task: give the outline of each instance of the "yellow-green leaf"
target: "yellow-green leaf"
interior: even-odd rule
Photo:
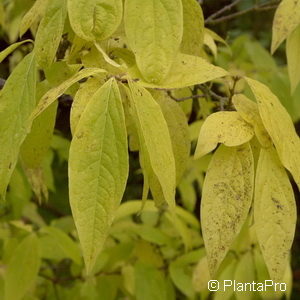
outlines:
[[[29,42],[33,42],[32,40],[28,39],[26,40],[24,40],[20,42],[15,43],[11,45],[2,51],[0,53],[0,63],[10,54],[16,49],[23,44]]]
[[[35,42],[35,50],[38,64],[42,67],[45,68],[49,67],[54,60],[61,38],[63,31],[65,20],[67,13],[66,4],[66,0],[52,0],[48,2],[45,14],[41,21],[36,35]]]
[[[92,97],[85,108],[77,125],[75,134],[71,143],[69,162],[69,190],[71,207],[83,252],[87,273],[91,272],[97,257],[102,248],[120,202],[123,195],[128,174],[128,161],[127,138],[123,108],[120,94],[115,80],[111,79],[100,88]]]
[[[202,50],[204,34],[204,19],[202,10],[200,4],[195,0],[182,0],[183,10],[183,34],[181,46],[181,52],[192,55],[200,56]]]
[[[277,9],[274,17],[272,31],[272,39],[271,52],[274,53],[279,46],[291,33],[300,23],[300,0],[282,0]]]
[[[151,83],[157,83],[163,80],[167,75],[178,51],[181,43],[183,31],[183,12],[181,0],[149,0],[145,1],[135,0],[126,0],[125,5],[125,12],[124,19],[126,35],[129,45],[135,54],[138,67],[145,80]]]
[[[232,101],[236,109],[241,116],[246,122],[250,123],[253,127],[258,140],[263,147],[269,147],[273,144],[270,137],[264,126],[260,116],[257,104],[245,96],[241,94],[236,94],[235,96],[234,94]]]
[[[76,127],[82,114],[86,107],[89,101],[97,90],[99,88],[100,84],[99,80],[96,78],[90,78],[84,83],[82,85],[77,92],[73,100],[70,117],[70,121],[71,131],[74,136],[76,128]]]
[[[224,111],[220,111],[212,114],[206,119],[201,128],[199,134],[197,146],[195,152],[195,159],[199,158],[212,151],[217,147],[218,143],[222,143],[227,146],[237,146],[243,144],[247,142],[253,137],[254,133],[252,126],[248,123],[243,120],[239,113],[235,112]]]
[[[176,183],[178,184],[186,168],[189,159],[191,144],[189,136],[189,131],[188,126],[187,119],[184,113],[179,104],[172,100],[168,97],[161,93],[156,99],[160,106],[168,126],[169,131],[175,160],[176,174]]]
[[[37,238],[35,234],[30,234],[22,240],[12,254],[12,256],[9,261],[5,275],[5,300],[22,300],[26,293],[28,292],[35,282],[37,277],[40,264],[39,247]]]
[[[122,0],[68,0],[68,9],[69,17],[72,28],[77,35],[81,38],[85,40],[91,41],[102,40],[107,38],[116,31],[121,22],[122,18],[123,10],[123,5]]]
[[[208,265],[207,257],[205,256],[203,257],[202,257],[196,266],[194,270],[192,279],[194,290],[198,292],[204,291],[208,289],[208,283],[211,278],[210,275]]]
[[[142,76],[136,67],[136,66],[131,67],[128,71],[131,77],[140,79],[140,84],[148,88],[158,88],[173,89],[186,87],[204,83],[227,75],[228,73],[224,69],[215,66],[209,63],[205,60],[199,57],[185,54],[178,54],[174,62],[168,75],[165,79],[158,83],[149,83],[142,80]]]
[[[36,0],[33,5],[29,10],[23,17],[21,21],[20,28],[20,36],[22,36],[44,13],[47,5],[48,4],[48,0]]]
[[[286,50],[288,69],[289,76],[291,85],[291,92],[293,93],[295,90],[300,81],[300,24],[289,36],[287,39]]]
[[[293,124],[291,118],[276,96],[272,93],[268,87],[258,81],[248,78],[246,79],[256,98],[258,104],[259,112],[263,122],[264,126],[271,137],[283,165],[290,171],[293,176],[295,181],[300,189],[300,141]]]
[[[280,162],[276,151],[272,148],[262,149],[261,150],[256,173],[255,186],[254,216],[256,232],[260,246],[262,252],[270,275],[273,280],[280,282],[283,276],[288,263],[289,252],[291,248],[295,232],[296,220],[297,215],[293,190],[287,174]]]
[[[162,196],[171,209],[175,207],[175,196],[176,176],[175,163],[171,140],[167,125],[160,107],[152,97],[148,91],[136,83],[130,81],[129,85],[131,93],[130,102],[132,113],[137,131],[139,140],[140,151],[144,161],[144,166],[147,176],[152,175],[161,186]],[[152,189],[151,178],[150,176],[149,181],[151,191]]]
[[[85,68],[80,71],[70,78],[62,83],[58,86],[53,88],[46,93],[40,100],[36,108],[32,114],[31,119],[35,118],[39,115],[48,107],[59,97],[71,86],[78,81],[84,78],[105,72],[106,71],[98,68]]]
[[[214,275],[225,256],[235,238],[238,234],[247,217],[252,200],[254,180],[254,165],[252,151],[249,142],[243,145],[231,148],[221,145],[214,154],[208,168],[204,183],[201,204],[201,223],[204,241],[208,259],[208,263],[211,275]]]
[[[13,71],[9,77],[0,93],[0,146],[0,199],[5,198],[6,190],[8,184],[12,173],[16,165],[20,147],[26,136],[31,126],[30,115],[35,107],[36,101],[35,97],[36,91],[36,62],[34,54],[32,53],[26,56]]]

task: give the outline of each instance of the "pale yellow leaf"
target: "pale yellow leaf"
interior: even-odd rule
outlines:
[[[95,75],[99,73],[104,73],[107,71],[97,68],[85,68],[80,71],[70,78],[62,83],[58,86],[53,88],[46,93],[40,100],[31,117],[33,119],[37,117],[39,115],[48,107],[59,97],[71,86],[75,83],[84,78]]]
[[[92,97],[101,84],[97,78],[90,78],[84,83],[83,83],[75,95],[72,105],[71,110],[70,117],[70,121],[71,131],[74,136],[75,133],[76,127],[82,114],[86,107],[89,101]]]
[[[121,22],[122,18],[123,10],[123,5],[122,0],[68,0],[68,12],[71,26],[75,33],[81,38],[85,40],[90,41],[103,40],[107,38],[116,31]]]
[[[204,19],[202,10],[200,4],[195,0],[182,0],[183,10],[183,34],[181,46],[181,52],[192,55],[199,56],[201,55],[203,43],[204,33]]]
[[[288,259],[294,236],[297,216],[295,201],[292,187],[287,174],[280,162],[276,151],[272,148],[262,149],[260,155],[256,173],[255,186],[254,217],[256,232],[261,250],[263,254],[271,279],[278,282],[282,280],[286,268],[288,263]]]
[[[201,127],[195,152],[195,159],[199,158],[212,151],[217,147],[218,143],[222,143],[227,146],[237,146],[243,144],[247,142],[252,138],[254,134],[253,127],[248,123],[243,120],[239,113],[235,112],[224,111],[220,111],[212,114],[207,118]]]
[[[272,141],[262,122],[259,112],[257,104],[245,96],[241,94],[236,94],[235,96],[234,94],[232,101],[236,109],[241,116],[244,120],[252,125],[257,138],[260,143],[262,147],[269,147],[272,145]]]
[[[36,60],[33,52],[23,58],[23,59],[12,72],[9,77],[0,93],[0,148],[0,199],[5,198],[6,189],[13,171],[17,162],[20,147],[31,127],[30,115],[34,109],[36,102],[36,82],[37,78],[36,69]]]
[[[44,14],[46,6],[47,6],[48,2],[48,0],[36,0],[33,5],[29,10],[23,17],[20,24],[20,30],[19,28],[20,33],[20,37],[22,37],[25,32]]]
[[[289,36],[287,39],[286,50],[288,69],[289,76],[291,85],[291,92],[292,94],[295,90],[300,80],[300,26],[298,26]]]
[[[146,82],[142,80],[142,76],[135,65],[128,70],[129,75],[134,79],[139,79],[140,84],[145,87],[150,88],[156,88],[173,89],[186,87],[204,83],[224,76],[228,75],[227,71],[219,67],[217,67],[209,63],[205,60],[199,57],[180,53],[176,57],[175,61],[172,66],[167,77],[163,80],[157,84]]]
[[[291,33],[300,23],[300,0],[282,0],[277,9],[273,20],[272,35],[272,39],[271,52],[274,53],[279,46]]]
[[[290,171],[293,176],[295,181],[300,189],[300,141],[293,124],[291,118],[276,96],[272,93],[268,87],[257,81],[246,77],[246,79],[251,89],[257,100],[260,115],[262,119],[264,126],[271,137],[283,165]]]
[[[194,290],[198,292],[204,291],[208,289],[208,283],[211,278],[210,275],[208,265],[207,257],[205,256],[203,257],[202,257],[196,266],[194,270],[192,279]]]
[[[130,47],[136,56],[137,65],[143,77],[147,82],[154,83],[161,82],[167,75],[174,61],[182,40],[183,28],[183,12],[181,0],[149,0],[145,1],[135,0],[127,0],[125,3],[125,10],[124,19],[126,36]]]
[[[174,208],[175,204],[175,195],[176,177],[175,162],[170,135],[167,125],[160,107],[152,97],[148,91],[136,83],[130,81],[129,85],[131,93],[130,98],[130,105],[132,110],[132,114],[138,134],[139,141],[140,153],[142,156],[142,162],[145,173],[148,178],[151,190],[153,193],[152,183],[152,179],[154,180],[156,185],[159,184],[161,189],[160,198],[164,199],[164,202],[168,204],[170,208]]]
[[[221,145],[214,154],[209,165],[204,182],[201,203],[201,223],[204,241],[207,254],[210,273],[213,277],[224,258],[234,240],[240,231],[247,217],[252,200],[254,180],[254,165],[252,152],[249,143],[235,147],[228,147]]]
[[[87,273],[91,273],[97,257],[102,248],[122,197],[127,179],[128,173],[128,160],[127,137],[123,108],[120,94],[115,80],[111,79],[100,88],[93,96],[88,103],[80,118],[76,128],[75,134],[71,143],[69,161],[69,186],[70,202],[75,223],[77,229],[87,271]]]
[[[38,29],[35,40],[35,49],[38,64],[43,68],[49,67],[53,62],[55,58],[56,54],[63,32],[66,17],[67,13],[66,4],[66,0],[52,0],[48,2],[45,14],[40,23]]]
[[[17,48],[25,43],[29,42],[33,43],[33,41],[29,39],[25,40],[24,40],[20,42],[15,43],[11,45],[2,51],[0,53],[0,63]]]
[[[167,123],[170,135],[175,160],[176,172],[176,181],[178,185],[182,176],[186,168],[190,153],[191,144],[189,136],[189,131],[188,126],[187,119],[184,113],[179,104],[172,100],[164,93],[160,93],[156,99],[160,106],[162,110],[165,119]]]

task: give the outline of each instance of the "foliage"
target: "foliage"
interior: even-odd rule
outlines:
[[[0,93],[0,199],[1,214],[0,233],[1,270],[0,275],[0,299],[10,300],[29,299],[160,299],[290,299],[292,291],[291,249],[295,233],[297,214],[294,194],[300,186],[300,141],[293,125],[300,119],[300,72],[299,61],[300,33],[300,0],[282,0],[275,13],[272,32],[272,54],[286,40],[287,68],[277,63],[268,51],[248,35],[241,35],[233,41],[226,41],[204,25],[232,18],[219,16],[239,3],[235,1],[204,20],[202,9],[197,0],[27,0],[1,0],[0,5],[1,38],[9,44],[0,52],[1,74],[7,79]],[[269,279],[287,284],[287,290],[279,292],[272,289],[266,291],[242,292],[231,289],[209,292],[207,283],[210,279],[263,282]],[[267,8],[264,2],[256,6],[257,10]]]

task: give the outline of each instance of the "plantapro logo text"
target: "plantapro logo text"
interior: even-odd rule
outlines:
[[[281,283],[275,282],[272,280],[266,280],[263,282],[239,282],[235,280],[224,280],[219,282],[218,280],[210,280],[208,283],[208,287],[209,291],[223,291],[225,292],[227,290],[232,289],[236,292],[244,292],[267,291],[271,291],[271,290],[284,292],[288,289],[286,283]]]

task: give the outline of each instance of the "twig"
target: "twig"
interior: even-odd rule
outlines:
[[[181,102],[187,100],[192,99],[205,98],[205,95],[191,95],[186,97],[178,98],[174,97],[171,92],[172,91],[168,90],[167,93],[169,97],[177,102]]]
[[[205,21],[205,23],[209,23],[212,19],[213,20],[220,15],[225,12],[229,10],[239,3],[242,0],[236,0],[230,4],[225,6],[219,10],[209,16]]]
[[[277,8],[279,1],[275,1],[274,3],[273,1],[271,2],[258,5],[254,5],[254,6],[244,10],[236,12],[232,14],[224,16],[214,19],[207,19],[205,22],[205,24],[215,24],[232,19],[236,17],[238,17],[253,11],[264,11],[273,9]]]

